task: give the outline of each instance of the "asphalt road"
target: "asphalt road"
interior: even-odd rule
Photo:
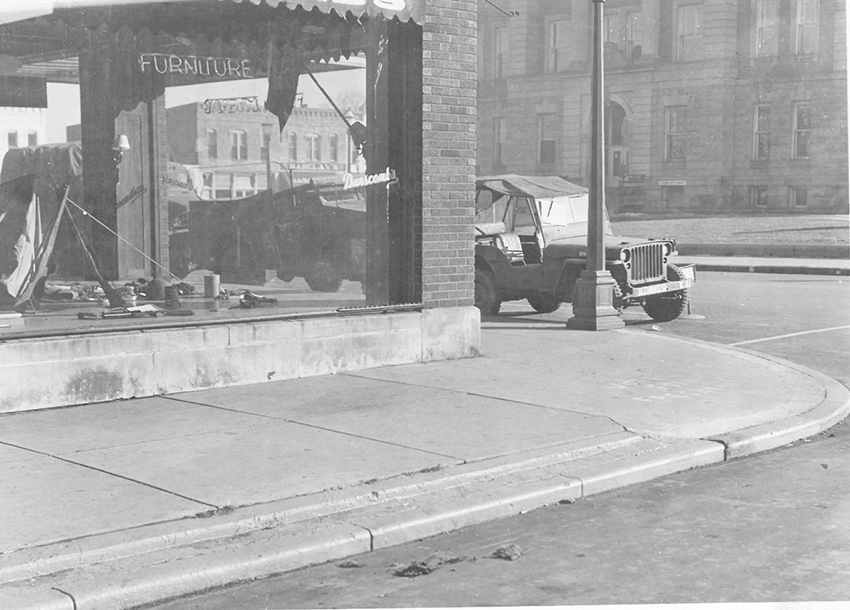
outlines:
[[[809,601],[850,601],[850,425],[842,423],[821,435],[772,452],[678,474],[565,505],[558,505],[421,541],[283,575],[156,606],[159,610],[218,609],[476,606]],[[745,348],[784,358],[821,371],[850,386],[850,284],[845,278],[706,273],[699,276],[690,317],[665,324],[655,324],[638,310],[626,314],[627,325]],[[547,324],[570,317],[569,306],[549,316],[533,316],[525,303],[506,304],[504,315],[484,321],[484,329],[515,322]],[[403,577],[394,574],[417,562],[419,577]],[[494,551],[507,548],[514,552],[514,560],[491,558]]]

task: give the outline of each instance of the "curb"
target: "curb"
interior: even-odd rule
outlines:
[[[803,414],[780,421],[744,429],[727,434],[715,436],[706,439],[722,443],[726,448],[725,459],[729,460],[777,448],[820,433],[832,427],[850,415],[850,391],[839,382],[819,372],[795,363],[770,356],[769,360],[777,362],[815,378],[823,384],[825,390],[824,399],[820,404]],[[734,348],[757,357],[765,358],[765,354],[742,348]]]
[[[787,274],[814,275],[845,276],[850,276],[850,268],[823,267],[823,268],[803,266],[797,266],[755,265],[724,263],[709,263],[699,262],[697,265],[698,271],[707,272],[737,272],[760,273]]]
[[[850,245],[830,244],[764,244],[742,243],[677,243],[677,250],[681,256],[711,256],[724,257],[737,256],[783,258],[842,259],[850,259]]]
[[[267,576],[383,548],[560,502],[570,502],[586,496],[724,460],[724,446],[711,441],[693,440],[673,444],[643,437],[624,431],[561,446],[555,454],[552,447],[525,455],[522,461],[497,460],[459,466],[449,477],[436,472],[413,476],[406,486],[390,480],[368,485],[355,497],[326,498],[327,503],[290,510],[289,518],[301,511],[301,519],[283,523],[284,514],[266,514],[264,519],[253,516],[211,525],[206,541],[200,531],[179,543],[170,545],[168,536],[90,551],[83,565],[67,566],[75,557],[56,557],[6,569],[0,576],[16,578],[0,587],[0,606],[22,610],[98,610],[131,608],[237,582]],[[49,549],[38,549],[40,557],[51,554]],[[125,574],[133,574],[132,584],[127,582]],[[220,536],[225,530],[232,531],[247,530]],[[250,522],[256,529],[247,531]]]
[[[0,607],[24,610],[87,610],[126,609],[379,549],[561,502],[571,501],[674,473],[773,449],[828,429],[850,413],[850,391],[837,381],[805,367],[746,349],[688,340],[714,349],[741,353],[780,364],[815,378],[823,384],[823,400],[805,413],[786,419],[704,439],[676,440],[644,437],[625,430],[591,438],[432,471],[423,471],[349,488],[234,509],[232,513],[191,521],[184,519],[9,553],[0,564]]]

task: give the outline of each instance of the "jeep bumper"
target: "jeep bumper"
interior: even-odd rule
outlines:
[[[678,266],[682,274],[684,279],[677,281],[655,284],[647,286],[634,287],[628,296],[631,298],[637,298],[644,297],[656,294],[666,293],[685,289],[693,286],[696,280],[696,269],[694,264]]]

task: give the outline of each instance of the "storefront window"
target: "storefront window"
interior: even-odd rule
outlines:
[[[35,157],[12,151],[4,158],[2,179],[21,214],[0,219],[8,233],[27,234],[28,189],[38,191],[44,228],[58,217],[55,239],[45,232],[33,237],[53,250],[15,254],[14,241],[0,237],[0,307],[74,326],[119,325],[123,317],[103,314],[148,303],[153,314],[126,318],[154,325],[177,307],[194,312],[191,322],[268,314],[339,313],[355,308],[417,302],[421,297],[416,247],[421,205],[421,151],[409,143],[419,128],[410,119],[421,115],[421,28],[413,21],[394,19],[371,4],[354,18],[311,1],[319,10],[302,10],[297,3],[242,3],[223,0],[198,6],[155,2],[92,8],[63,8],[59,13],[0,25],[0,52],[25,66],[38,64],[38,78],[48,78],[47,141],[61,144],[37,146]],[[48,177],[37,159],[63,160]],[[69,52],[79,65],[70,77],[67,68]],[[9,131],[9,148],[18,147],[17,133]],[[150,288],[155,280],[174,291]],[[65,57],[53,68],[50,57]],[[211,276],[220,288],[210,293]]]

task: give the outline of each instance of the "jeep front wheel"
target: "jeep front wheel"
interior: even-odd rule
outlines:
[[[474,299],[474,305],[485,315],[494,315],[498,314],[501,304],[498,295],[495,279],[490,271],[482,269],[475,269]]]
[[[675,291],[653,295],[646,297],[643,306],[644,312],[656,321],[661,322],[671,321],[679,317],[685,310],[688,304],[689,297],[687,288]],[[668,265],[667,274],[668,281],[680,281],[685,279],[683,274],[677,266],[673,265]]]
[[[537,293],[536,295],[527,297],[527,300],[530,306],[538,313],[543,314],[555,312],[560,307],[561,303],[553,294],[543,293]]]

